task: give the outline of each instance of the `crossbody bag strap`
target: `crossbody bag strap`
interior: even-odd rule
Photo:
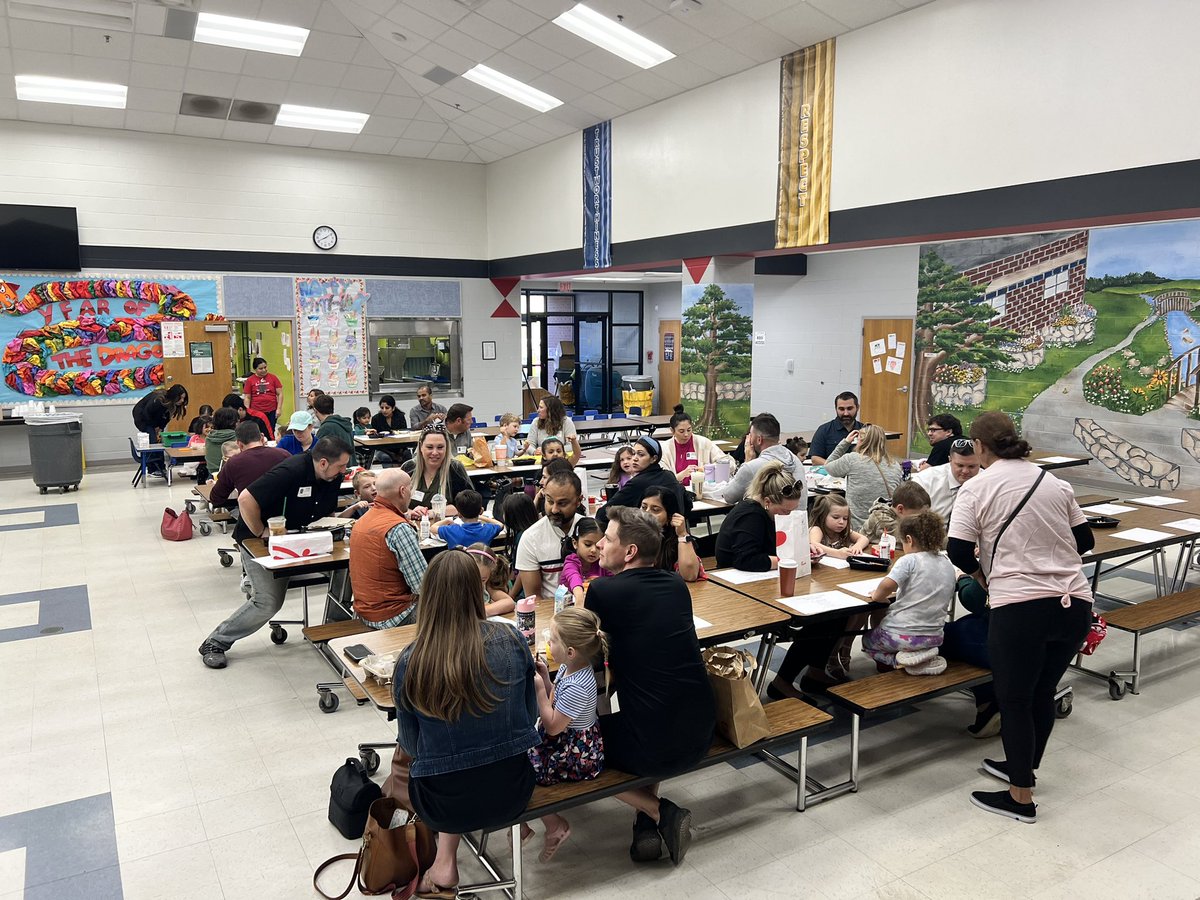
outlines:
[[[343,900],[354,887],[355,883],[359,876],[362,865],[362,850],[354,854],[343,854],[332,857],[324,862],[314,871],[313,884],[315,890],[328,900]],[[317,884],[318,878],[323,871],[334,862],[352,859],[356,861],[348,886],[342,892],[334,897],[324,892]]]
[[[1001,537],[1018,514],[1036,490],[1046,474],[1046,470],[1042,469],[1032,486],[1024,496],[1018,505],[1014,508],[1000,528],[994,540],[988,569],[989,573],[991,572],[997,548]]]
[[[886,497],[889,501],[891,500],[893,491],[889,488],[889,484],[887,479],[884,475],[878,461],[872,460],[872,461],[880,475],[883,486],[886,493]]]

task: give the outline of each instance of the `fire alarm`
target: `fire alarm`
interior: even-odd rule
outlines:
[[[647,362],[653,362],[654,352],[653,350],[646,351]]]

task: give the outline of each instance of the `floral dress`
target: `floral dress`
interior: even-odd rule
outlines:
[[[564,664],[559,669],[554,681],[553,709],[572,717],[568,727],[556,735],[547,735],[541,723],[537,726],[542,743],[528,751],[538,785],[550,785],[563,781],[581,781],[593,779],[603,771],[603,741],[597,719],[597,683],[594,671],[588,665],[568,675]]]

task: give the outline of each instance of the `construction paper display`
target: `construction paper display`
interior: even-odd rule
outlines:
[[[315,388],[330,395],[365,393],[364,361],[365,357],[365,301],[369,298],[364,279],[344,278],[296,278],[295,290],[299,344],[297,355],[302,395]]]
[[[136,395],[163,383],[161,325],[163,319],[186,320],[218,313],[217,278],[164,281],[131,277],[113,277],[55,280],[40,276],[0,276],[0,339],[5,347],[0,366],[4,387],[0,389],[0,400],[13,402],[30,397],[50,397],[62,400]]]

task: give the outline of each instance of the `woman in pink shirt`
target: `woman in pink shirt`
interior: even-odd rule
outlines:
[[[1054,723],[1054,694],[1059,680],[1084,640],[1091,623],[1092,592],[1082,571],[1081,556],[1094,546],[1094,538],[1070,486],[1025,459],[1031,451],[1030,444],[1018,436],[1011,419],[1001,412],[988,412],[973,420],[969,431],[984,471],[959,489],[949,530],[948,554],[955,565],[987,587],[990,605],[988,646],[1001,722],[1005,760],[984,760],[985,771],[1010,785],[1006,791],[972,793],[971,802],[982,809],[1028,823],[1037,821],[1031,789]]]

